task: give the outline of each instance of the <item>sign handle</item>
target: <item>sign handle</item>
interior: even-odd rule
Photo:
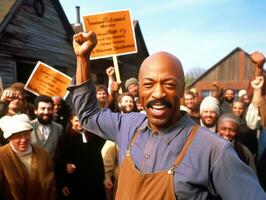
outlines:
[[[113,58],[113,62],[115,71],[116,81],[119,83],[121,83],[121,81],[119,69],[117,58],[118,57],[114,55]],[[120,87],[119,92],[121,95],[122,91],[122,87]]]

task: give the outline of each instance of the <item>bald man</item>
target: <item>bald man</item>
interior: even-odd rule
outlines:
[[[116,199],[120,200],[165,199],[205,199],[211,196],[220,196],[224,199],[266,199],[266,196],[253,173],[239,158],[230,144],[205,128],[200,127],[185,113],[180,111],[180,100],[184,91],[184,75],[182,65],[176,57],[166,52],[161,52],[151,55],[142,63],[139,73],[139,94],[140,100],[147,114],[133,113],[126,114],[114,113],[109,109],[102,110],[98,107],[95,91],[95,86],[91,78],[91,66],[89,60],[90,54],[98,42],[94,32],[74,34],[73,44],[77,59],[77,72],[70,89],[73,94],[73,101],[82,125],[90,131],[102,137],[113,141],[118,144],[120,169]]]
[[[240,126],[241,126],[240,119],[238,116],[232,113],[223,113],[219,118],[218,122],[217,123],[217,133],[223,137],[225,139],[231,142],[239,157],[242,161],[246,164],[256,173],[256,168],[253,155],[252,154],[249,150],[248,148],[238,141],[236,137],[239,132]]]

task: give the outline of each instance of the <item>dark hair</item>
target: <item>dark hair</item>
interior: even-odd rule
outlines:
[[[39,95],[41,96],[37,96],[34,101],[34,107],[36,111],[38,108],[39,101],[40,102],[51,103],[53,107],[54,104],[52,98],[49,96],[43,95]]]
[[[106,86],[102,84],[100,84],[96,86],[96,93],[101,90],[104,90],[108,96],[108,91]]]

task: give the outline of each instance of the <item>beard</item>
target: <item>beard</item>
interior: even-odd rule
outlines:
[[[42,124],[43,125],[47,125],[51,124],[53,118],[54,117],[49,115],[49,118],[45,119],[41,118],[43,117],[38,115],[37,118],[38,122]]]
[[[234,100],[234,98],[229,98],[225,97],[225,99],[228,103],[232,103]]]
[[[108,104],[108,102],[106,98],[99,98],[98,101],[99,106],[102,108],[106,107]]]
[[[216,121],[216,119],[211,122],[210,123],[205,121],[206,120],[202,119],[202,122],[204,126],[210,128],[215,126],[216,124],[217,119]]]

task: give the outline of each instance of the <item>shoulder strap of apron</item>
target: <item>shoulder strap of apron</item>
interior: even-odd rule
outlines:
[[[181,152],[177,157],[172,168],[167,172],[169,173],[173,173],[174,169],[179,165],[185,156],[189,147],[193,140],[196,134],[199,127],[199,125],[197,124],[195,124],[192,129],[188,138]]]
[[[141,130],[142,129],[138,128],[133,137],[130,143],[129,149],[130,151],[133,146],[137,138],[141,132]]]

